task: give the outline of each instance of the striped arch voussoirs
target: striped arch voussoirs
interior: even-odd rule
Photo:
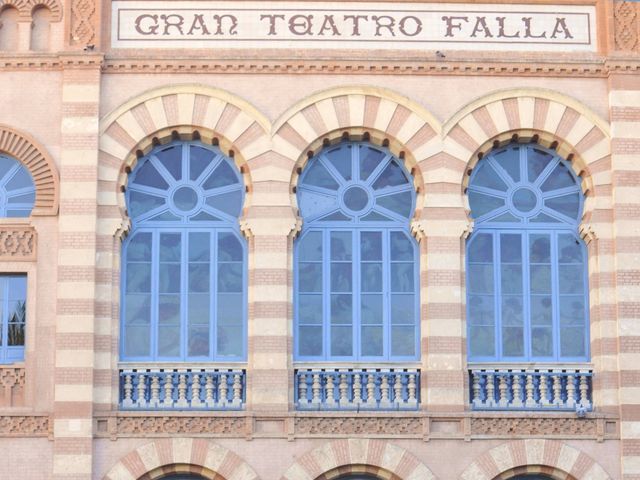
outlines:
[[[179,438],[159,440],[142,445],[122,458],[108,472],[102,480],[153,480],[171,473],[191,473],[200,475],[209,480],[259,480],[258,476],[252,468],[235,453],[219,445],[209,441],[200,439],[184,439]]]
[[[329,442],[303,455],[292,465],[286,471],[280,480],[329,480],[336,478],[337,474],[356,473],[379,473],[382,478],[409,480],[435,480],[436,478],[429,468],[422,463],[414,456],[402,448],[386,441],[369,439],[343,439]]]
[[[551,440],[533,439],[505,443],[493,448],[474,460],[462,473],[458,480],[502,480],[508,478],[511,473],[544,473],[558,480],[595,479],[600,480],[612,480],[606,472],[592,457],[581,451],[562,442]]]
[[[36,192],[35,205],[31,215],[57,215],[59,196],[59,178],[55,164],[43,146],[28,135],[17,131],[10,127],[0,124],[0,152],[8,154],[24,164],[29,171],[34,181]]]
[[[381,133],[399,145],[416,164],[429,157],[438,149],[441,126],[435,117],[418,104],[396,93],[378,88],[362,86],[333,89],[318,93],[300,102],[283,114],[273,127],[273,146],[275,151],[291,161],[291,171],[310,146],[329,133],[352,128],[369,129]]]

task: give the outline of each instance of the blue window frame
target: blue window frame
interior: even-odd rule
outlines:
[[[6,155],[0,154],[0,217],[26,217],[30,216],[35,200],[35,186],[31,175],[25,166],[20,162],[13,158]]]
[[[401,162],[386,149],[362,142],[344,142],[325,149],[309,160],[297,186],[297,199],[303,221],[302,231],[294,246],[295,268],[295,357],[299,360],[383,360],[415,360],[419,354],[419,276],[417,243],[410,233],[409,222],[415,207],[415,192],[412,179]]]
[[[554,151],[535,145],[513,144],[492,152],[482,159],[471,175],[468,191],[471,214],[475,221],[474,231],[467,243],[467,304],[468,348],[470,361],[537,361],[541,362],[584,361],[589,360],[588,329],[588,287],[586,246],[578,234],[584,199],[579,179],[566,161]]]
[[[156,148],[140,160],[130,176],[125,197],[132,222],[132,232],[124,244],[123,255],[121,357],[125,360],[148,361],[239,361],[246,358],[246,318],[247,314],[246,243],[239,230],[238,220],[244,200],[244,187],[241,175],[232,160],[217,148],[198,142],[175,142]]]
[[[11,363],[24,360],[25,333],[26,319],[26,287],[27,277],[23,274],[13,274],[11,275],[0,275],[0,308],[2,308],[0,323],[0,363]]]

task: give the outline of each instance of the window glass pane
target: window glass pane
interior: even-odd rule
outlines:
[[[128,263],[126,271],[126,291],[130,293],[143,293],[151,291],[151,263]]]
[[[561,357],[582,357],[586,355],[585,341],[584,338],[584,332],[582,328],[570,327],[560,327],[560,341]]]
[[[583,274],[583,269],[581,265],[559,265],[559,290],[561,294],[575,294],[582,293],[584,281]]]
[[[180,290],[181,266],[177,263],[160,263],[159,268],[159,289],[160,293],[178,293]]]
[[[147,186],[163,190],[170,188],[168,184],[152,163],[152,162],[146,159],[140,166],[136,167],[136,173],[132,184],[146,186]]]
[[[372,186],[375,190],[381,189],[387,187],[397,186],[409,183],[402,170],[401,167],[394,162],[390,162],[374,182]]]
[[[181,235],[173,233],[171,234],[160,234],[160,262],[179,262],[181,259]]]
[[[352,327],[350,326],[339,326],[341,327],[332,326],[331,331],[331,356],[350,356],[353,354]]]
[[[210,288],[209,286],[210,272],[208,263],[189,264],[189,292],[208,292]],[[229,265],[223,265],[226,267]]]
[[[211,150],[195,145],[191,145],[189,148],[190,155],[189,156],[189,178],[192,180],[197,180],[201,174],[202,174],[206,167],[210,165],[215,155]]]
[[[475,357],[491,357],[495,356],[495,333],[493,327],[479,326],[471,326],[469,329],[469,337],[470,356]]]
[[[507,172],[514,182],[520,182],[520,151],[519,146],[515,148],[507,148],[494,154],[494,156],[500,166]]]
[[[560,324],[566,326],[572,325],[573,326],[581,326],[585,325],[585,310],[584,297],[581,295],[573,295],[569,296],[560,296]]]
[[[299,259],[302,261],[322,261],[322,232],[310,232],[303,236],[299,243],[298,250]]]
[[[188,314],[189,324],[196,325],[208,325],[210,322],[210,308],[211,298],[209,294],[190,294],[188,297]]]
[[[241,326],[218,325],[217,332],[217,353],[221,356],[242,356],[243,352],[243,331]]]
[[[495,321],[494,304],[494,300],[493,296],[485,295],[473,295],[469,297],[468,313],[469,317],[468,320],[471,325],[494,325]]]
[[[580,208],[580,193],[575,193],[573,194],[565,195],[548,199],[545,200],[545,206],[569,217],[577,220]]]
[[[415,305],[414,303],[415,299],[414,295],[398,294],[391,295],[391,324],[414,324],[415,320],[414,309]]]
[[[209,262],[210,257],[210,234],[206,232],[194,232],[189,234],[189,261]]]
[[[209,196],[206,201],[206,204],[233,217],[237,217],[241,214],[242,206],[243,193],[240,189],[235,191],[217,195]]]
[[[383,328],[380,326],[363,326],[361,336],[361,352],[363,356],[383,356]]]
[[[223,160],[213,171],[204,182],[201,187],[205,190],[210,190],[235,184],[240,183],[235,172],[234,168],[230,165],[229,161]]]
[[[366,292],[382,292],[382,263],[363,263],[361,266],[361,291]]]
[[[386,154],[376,149],[360,146],[360,179],[363,181],[367,180],[369,176],[386,156]]]
[[[33,204],[35,200],[35,193],[29,193],[25,194],[17,195],[12,195],[8,196],[7,202],[11,204],[26,204]],[[15,209],[20,205],[14,205]],[[28,205],[27,208],[32,208]]]
[[[532,356],[537,357],[548,357],[553,356],[553,337],[551,327],[532,327],[531,332],[531,342]]]
[[[178,144],[164,149],[156,154],[156,155],[160,162],[176,181],[182,179],[182,144]]]
[[[531,317],[531,325],[546,325],[550,326],[552,323],[552,297],[548,295],[531,295],[530,299]]]
[[[553,158],[550,154],[541,150],[534,148],[528,148],[527,155],[527,162],[528,182],[534,182],[546,167]]]
[[[322,349],[323,345],[322,336],[322,326],[299,326],[298,347],[299,355],[304,356],[318,356],[322,355]]]
[[[413,261],[414,257],[414,245],[412,242],[404,232],[391,232],[390,237],[391,261],[399,261],[406,260]]]
[[[233,263],[220,263],[218,266],[218,292],[243,292],[243,265],[237,261]]]
[[[414,267],[413,263],[391,263],[391,292],[410,292],[414,291]]]
[[[320,161],[314,161],[307,169],[304,178],[304,183],[309,185],[333,190],[337,190],[339,186],[338,182],[335,179],[324,166]]]
[[[490,196],[485,194],[473,191],[470,191],[468,195],[473,218],[477,218],[482,216],[505,205],[505,200],[502,198]]]
[[[540,294],[551,293],[551,269],[550,265],[531,265],[530,270],[530,292],[536,294]]]
[[[147,325],[129,325],[125,327],[124,334],[125,338],[124,351],[124,355],[128,357],[145,357],[149,355],[150,351],[150,327]]]
[[[322,263],[304,263],[300,262],[298,267],[299,279],[298,287],[300,292],[322,292]]]
[[[530,252],[530,263],[550,263],[550,244],[549,235],[541,234],[532,234],[529,236]]]
[[[146,324],[150,323],[150,313],[151,299],[150,295],[141,295],[127,294],[125,298],[126,311],[125,312],[125,324]]]
[[[160,325],[180,325],[180,295],[159,295],[158,316],[158,321]]]
[[[130,190],[129,193],[129,199],[128,206],[129,212],[134,218],[142,214],[165,204],[165,198],[150,194],[145,192],[141,192]]]
[[[351,232],[331,232],[331,259],[335,261],[348,261],[352,259],[352,247]]]
[[[6,183],[5,188],[8,191],[16,190],[31,187],[34,185],[30,174],[26,168],[22,164],[18,164],[19,166],[16,172],[8,182]]]
[[[560,263],[577,263],[581,264],[583,261],[583,250],[582,245],[573,235],[567,234],[558,234],[558,254]]]
[[[8,337],[7,342],[8,346],[24,346],[25,342],[25,324],[22,322],[15,323],[8,323]]]
[[[329,162],[340,174],[345,180],[351,180],[352,176],[352,147],[349,145],[345,146],[341,146],[329,151],[324,155]]]
[[[190,325],[188,332],[188,356],[193,357],[199,356],[204,357],[209,356],[209,325]]]
[[[223,233],[218,233],[218,259],[220,262],[235,261],[243,261],[243,248],[238,238],[233,233]]]
[[[518,264],[501,264],[501,282],[502,294],[517,294],[522,293],[522,266]]]
[[[361,258],[363,261],[382,260],[382,237],[380,232],[361,232]]]
[[[331,292],[352,292],[352,274],[351,263],[331,263]]]
[[[376,197],[376,204],[393,212],[404,217],[408,218],[412,212],[413,202],[413,193],[408,191],[394,194]]]
[[[565,165],[560,162],[550,174],[541,187],[541,191],[545,192],[558,189],[571,187],[576,185],[574,178]]]
[[[510,296],[503,296],[501,301],[502,305],[502,324],[512,326],[520,326],[524,324],[523,309],[523,301],[521,296],[508,295]]]
[[[493,236],[490,234],[478,234],[473,237],[468,248],[469,262],[493,262]]]
[[[361,296],[361,320],[363,324],[383,324],[383,300],[382,295],[374,295],[369,294]]]
[[[522,327],[502,327],[502,340],[503,356],[508,357],[520,357],[524,356],[524,331]]]
[[[469,267],[469,291],[472,293],[493,293],[494,289],[493,270],[493,265],[481,264],[471,264]]]
[[[352,296],[343,294],[333,294],[331,297],[331,324],[348,324],[352,323]]]
[[[298,322],[301,324],[322,324],[323,308],[321,295],[299,295],[298,300]]]
[[[478,168],[473,180],[473,185],[484,187],[500,191],[506,191],[508,187],[488,162],[483,162]]]
[[[522,243],[520,234],[500,234],[500,247],[501,263],[516,263],[520,264],[522,261]]]
[[[391,330],[391,354],[395,356],[415,356],[415,327],[409,326],[393,326]]]
[[[228,325],[241,326],[243,323],[243,313],[244,309],[243,294],[219,294],[217,297],[217,321],[218,325]]]
[[[180,356],[180,344],[181,340],[180,335],[180,326],[174,326],[168,327],[162,326],[158,326],[158,356],[163,357],[176,357]]]

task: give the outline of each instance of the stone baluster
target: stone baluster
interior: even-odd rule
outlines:
[[[151,407],[155,407],[159,406],[160,402],[160,392],[161,388],[159,376],[157,373],[152,373],[150,379],[150,399],[149,404]]]
[[[136,403],[138,407],[146,407],[147,404],[146,399],[146,379],[144,373],[138,373],[137,392],[137,403]]]
[[[499,375],[498,378],[499,402],[498,402],[501,407],[507,407],[509,402],[508,401],[508,386],[507,379],[508,381],[507,375]]]
[[[410,374],[408,378],[408,388],[407,386],[408,394],[408,402],[406,403],[413,404],[417,404],[416,389],[417,391],[416,384],[416,378],[415,374]]]
[[[389,374],[386,372],[381,372],[381,381],[380,390],[381,394],[380,405],[390,405],[389,394],[390,390],[389,379]]]
[[[339,401],[340,405],[344,406],[349,404],[348,392],[349,388],[348,377],[345,373],[339,375],[340,380],[339,387],[339,393],[340,397]]]
[[[482,404],[481,390],[480,379],[480,374],[474,371],[472,374],[472,404],[477,407],[480,407]]]
[[[233,383],[232,387],[233,393],[233,404],[238,407],[242,404],[242,375],[237,373],[233,374]]]
[[[217,400],[218,405],[225,406],[228,401],[228,383],[227,385],[228,378],[226,374],[222,374],[219,376],[218,391],[218,396]]]
[[[495,375],[491,372],[486,372],[486,391],[487,393],[486,406],[493,406],[496,404],[495,397]]]
[[[355,373],[353,377],[353,403],[357,405],[362,403],[362,391],[361,376],[359,373]]]
[[[298,403],[301,405],[308,403],[307,394],[307,378],[305,374],[299,374],[298,379]]]
[[[561,391],[562,390],[561,385],[561,376],[556,374],[552,376],[553,401],[553,404],[559,406],[562,404]]]
[[[316,404],[321,404],[321,392],[322,388],[321,383],[321,377],[319,373],[313,373],[312,390],[312,399],[311,403]]]
[[[540,389],[540,402],[543,407],[550,405],[548,389],[548,384],[549,376],[545,373],[541,373],[540,376],[539,391]]]
[[[366,385],[367,393],[367,404],[371,406],[376,405],[375,390],[375,377],[373,373],[369,372],[367,375],[367,387]]]
[[[132,407],[133,403],[132,394],[133,390],[132,375],[128,374],[124,376],[124,386],[123,384],[124,397],[122,403],[123,407]]]
[[[515,408],[519,408],[523,406],[522,396],[521,379],[521,373],[515,372],[512,377],[512,396],[513,394],[512,406]]]
[[[184,373],[180,373],[178,376],[178,384],[177,388],[178,392],[178,396],[176,404],[176,407],[180,408],[184,408],[188,406],[187,399],[187,375]]]
[[[576,404],[575,397],[576,390],[575,385],[575,375],[567,375],[567,381],[566,388],[567,394],[566,407],[570,408],[574,408]]]
[[[403,388],[402,381],[402,376],[399,372],[395,376],[394,387],[393,385],[394,396],[394,400],[393,398],[394,403],[399,403],[397,404],[403,403],[403,396],[402,392]]]
[[[211,408],[215,405],[214,392],[215,388],[214,387],[214,376],[211,372],[206,374],[205,389],[205,402],[206,406]]]
[[[535,407],[536,405],[535,397],[534,392],[534,379],[533,375],[529,374],[526,377],[526,382],[525,389],[526,397],[525,406],[529,408]]]
[[[589,390],[588,381],[588,376],[583,374],[584,375],[580,375],[580,381],[579,385],[580,395],[580,401],[583,406],[587,408],[591,408],[591,403],[588,397],[588,388]]]
[[[192,377],[191,384],[191,407],[196,408],[201,407],[202,403],[200,396],[201,386],[200,381],[201,377],[198,373],[194,373]]]
[[[335,396],[334,375],[332,374],[326,374],[326,385],[325,389],[326,395],[325,404],[332,406],[335,404]]]
[[[164,407],[173,407],[173,376],[171,372],[166,372],[165,376],[164,389],[164,399],[162,403]]]

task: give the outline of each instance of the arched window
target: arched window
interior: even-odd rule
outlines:
[[[19,31],[18,27],[19,13],[17,9],[10,6],[5,6],[4,9],[0,9],[0,51],[14,51],[18,49],[19,39]]]
[[[50,48],[50,34],[51,12],[48,8],[41,6],[33,10],[32,15],[32,20],[30,42],[30,49],[34,51],[48,51]]]
[[[122,332],[121,355],[125,360],[160,360],[183,361],[243,360],[246,354],[246,245],[239,231],[238,219],[244,200],[243,180],[235,164],[217,148],[197,142],[175,142],[156,148],[140,160],[129,178],[126,194],[127,206],[132,222],[132,231],[125,244],[123,258]]]
[[[491,152],[482,159],[471,175],[468,191],[471,214],[475,221],[474,231],[467,243],[467,311],[469,360],[476,361],[584,361],[589,359],[588,344],[587,254],[585,245],[577,232],[582,213],[583,197],[580,182],[568,163],[554,151],[535,145],[512,145]]]
[[[387,150],[367,143],[344,142],[325,149],[309,160],[297,186],[297,199],[303,221],[302,231],[295,244],[295,278],[296,358],[304,360],[390,360],[415,359],[418,355],[418,247],[409,230],[409,221],[415,209],[415,192],[411,176],[400,161]]]
[[[0,363],[10,363],[23,360],[24,356],[26,316],[27,278],[25,274],[0,274]],[[22,163],[9,156],[0,154],[0,217],[26,217],[30,216],[35,200],[35,185],[31,175]]]

